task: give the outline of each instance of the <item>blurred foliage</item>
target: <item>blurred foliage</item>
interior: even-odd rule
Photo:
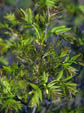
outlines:
[[[0,30],[1,28],[3,33],[9,37],[9,40],[0,38],[0,63],[2,64],[0,68],[0,107],[1,113],[4,112],[8,113],[12,112],[17,113],[21,112],[25,105],[32,109],[32,113],[36,108],[35,112],[38,113],[44,112],[49,113],[83,113],[83,108],[78,106],[74,107],[68,103],[79,94],[78,89],[77,91],[78,84],[74,82],[75,78],[77,75],[78,70],[77,66],[84,66],[84,60],[83,62],[84,55],[84,51],[83,53],[84,47],[83,32],[81,33],[78,28],[80,24],[78,21],[83,22],[83,15],[84,11],[83,10],[83,5],[78,6],[77,2],[72,2],[64,0],[63,1],[59,0],[38,0],[36,1],[32,0],[32,9],[28,8],[24,10],[21,8],[17,9],[14,13],[11,12],[6,15],[4,23],[0,23]],[[5,57],[5,55],[9,56],[14,55],[14,62],[10,64]],[[23,1],[19,2],[20,7],[27,7],[28,0],[24,2],[26,5],[23,4]],[[69,23],[73,19],[71,28],[67,27]],[[15,5],[15,1],[6,1],[11,4]],[[82,48],[80,52],[80,47]]]
[[[5,0],[5,3],[15,6],[17,6],[19,9],[19,7],[23,8],[27,8],[31,6],[32,4],[32,0]]]

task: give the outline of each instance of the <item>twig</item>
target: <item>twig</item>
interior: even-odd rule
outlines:
[[[34,106],[32,113],[35,113],[36,111],[36,106]]]

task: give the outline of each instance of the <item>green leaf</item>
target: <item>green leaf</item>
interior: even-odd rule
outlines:
[[[76,90],[76,88],[68,86],[67,88],[68,88],[70,92],[71,90],[71,93],[75,95],[77,92],[78,94],[78,90]]]
[[[39,15],[38,13],[35,17],[35,19],[38,23],[39,19]]]
[[[78,85],[75,83],[69,82],[67,83],[66,84],[66,85],[72,87],[76,87]]]
[[[32,83],[30,83],[28,84],[32,86],[32,88],[33,88],[37,91],[40,99],[42,102],[42,93],[40,88],[36,85]]]
[[[81,10],[84,14],[84,5],[79,5],[80,12]]]
[[[56,79],[58,81],[62,78],[64,70],[61,70],[58,75]]]
[[[49,87],[47,88],[50,88],[56,84],[54,81],[54,83],[50,82],[47,86]]]
[[[51,86],[50,89],[58,89],[57,92],[59,90],[60,92],[60,86],[58,86],[54,85],[56,86]]]
[[[30,87],[31,85],[33,89],[34,87],[35,90],[39,90],[39,88],[36,84],[30,83],[29,82]]]
[[[34,23],[32,26],[34,29],[35,30],[37,39],[40,39],[39,29],[38,25]]]
[[[29,7],[26,11],[25,20],[29,23],[27,24],[32,24],[33,20],[33,14],[31,9]]]
[[[1,108],[0,110],[2,111],[4,109],[10,109],[14,110],[18,113],[19,111],[20,109],[21,111],[22,106],[20,102],[13,99],[7,99],[4,104]]]
[[[81,56],[81,54],[80,54],[73,56],[70,60],[70,61],[74,61],[75,60]]]
[[[68,62],[70,58],[69,54],[65,59],[64,63],[65,62]]]
[[[70,62],[66,63],[63,63],[63,67],[67,69],[72,63]]]
[[[65,82],[72,79],[73,77],[74,76],[69,76],[65,78],[61,81]]]
[[[82,62],[78,62],[79,65],[84,66],[84,63]]]
[[[51,6],[51,7],[55,5],[55,2],[51,0],[46,0],[46,6]]]
[[[40,7],[46,7],[51,6],[49,7],[55,6],[55,2],[51,0],[39,0],[38,2],[40,5]]]
[[[31,106],[32,107],[36,106],[38,104],[39,106],[39,96],[37,92],[34,92],[34,94],[32,98],[29,103]]]
[[[7,19],[13,23],[13,22],[16,23],[15,20],[15,15],[12,13],[8,14],[4,17]]]
[[[42,77],[44,82],[47,83],[48,81],[48,73],[47,75],[44,71],[43,76],[44,77]]]
[[[15,16],[16,20],[18,20],[20,22],[25,22],[26,13],[25,12],[23,9],[20,8],[16,10]]]
[[[53,33],[59,34],[62,33],[69,31],[71,28],[66,28],[66,26],[57,26],[59,27],[55,27],[50,31]]]
[[[6,58],[3,56],[1,56],[0,59],[0,63],[5,64],[3,65],[8,65],[8,61],[7,58]]]
[[[3,66],[3,71],[6,72],[8,73],[6,74],[11,74],[12,70],[10,66]]]
[[[67,56],[68,52],[69,52],[67,48],[65,49],[67,50],[63,49],[60,56],[61,57]]]
[[[77,69],[71,66],[68,66],[67,69],[69,73],[69,74],[73,75],[76,74]]]
[[[42,23],[45,23],[45,18],[42,15],[40,15],[40,19]],[[38,15],[37,15],[38,16]],[[37,18],[38,18],[38,17]]]

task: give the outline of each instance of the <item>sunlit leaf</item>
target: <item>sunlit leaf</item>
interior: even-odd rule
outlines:
[[[58,81],[62,78],[64,70],[61,70],[58,75],[56,79]]]
[[[50,31],[53,33],[59,34],[62,33],[69,31],[71,28],[66,28],[66,26],[57,26],[59,27],[55,27]]]

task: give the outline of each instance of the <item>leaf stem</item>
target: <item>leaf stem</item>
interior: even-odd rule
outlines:
[[[35,113],[36,111],[36,104],[33,108],[33,109],[32,113]]]

